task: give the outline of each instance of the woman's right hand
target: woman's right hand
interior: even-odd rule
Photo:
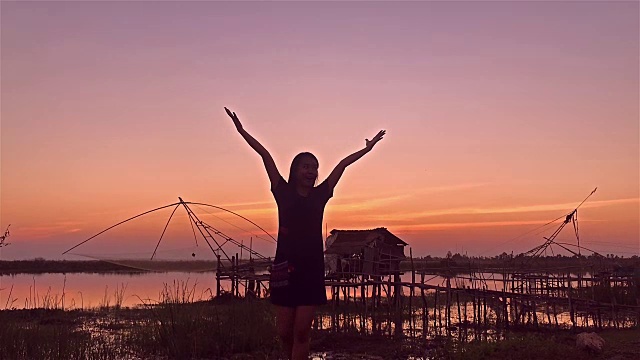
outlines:
[[[225,110],[228,116],[232,119],[237,130],[239,131],[242,129],[242,125],[235,112],[231,112],[228,108],[224,107]]]

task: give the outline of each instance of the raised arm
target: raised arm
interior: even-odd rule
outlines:
[[[235,126],[237,130],[250,146],[261,156],[271,184],[271,189],[275,188],[280,177],[280,174],[272,157],[268,151],[253,137],[244,129],[236,114],[225,107],[225,111],[233,121]]]
[[[331,173],[327,179],[328,186],[333,190],[337,184],[347,166],[353,163],[359,159],[367,153],[372,150],[375,144],[382,139],[386,132],[385,130],[382,130],[377,133],[377,135],[371,140],[366,139],[365,148],[354,153],[346,157],[342,160],[338,164]]]

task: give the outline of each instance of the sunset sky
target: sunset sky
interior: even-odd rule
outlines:
[[[224,105],[236,112],[247,130],[270,151],[285,179],[292,159],[300,151],[311,151],[319,158],[321,182],[341,159],[360,148],[382,128],[388,135],[367,155],[347,169],[324,213],[328,229],[365,229],[383,226],[410,244],[415,256],[442,256],[448,251],[488,256],[526,251],[544,242],[559,222],[540,233],[535,229],[572,211],[595,187],[599,188],[579,210],[580,242],[591,250],[628,256],[640,254],[639,3],[618,1],[344,2],[1,2],[1,231],[11,224],[10,245],[2,249],[1,259],[62,258],[62,251],[131,216],[183,199],[227,208],[249,218],[275,236],[277,229],[276,207],[260,157],[244,142],[223,110]],[[133,231],[122,230],[91,251],[153,252],[140,238],[158,238],[171,211]],[[256,249],[273,257],[274,244],[256,242]],[[572,226],[557,238],[575,243]]]

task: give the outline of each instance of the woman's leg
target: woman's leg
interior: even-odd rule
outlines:
[[[295,308],[295,314],[293,330],[293,341],[292,360],[307,360],[309,356],[309,342],[311,327],[315,314],[316,306],[299,306]]]
[[[292,351],[294,339],[294,323],[296,312],[296,308],[280,306],[276,305],[276,321],[277,331],[280,338],[282,342],[284,351],[288,359],[292,359]]]

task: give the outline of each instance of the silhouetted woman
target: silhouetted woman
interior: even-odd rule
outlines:
[[[288,357],[294,360],[309,358],[309,336],[317,305],[325,305],[327,301],[324,283],[324,264],[322,226],[324,208],[346,167],[368,153],[385,134],[383,129],[371,140],[366,139],[365,147],[343,159],[320,185],[314,186],[317,180],[319,162],[313,154],[306,152],[298,154],[292,161],[287,182],[281,176],[272,157],[266,149],[244,129],[236,114],[225,107],[227,113],[233,121],[237,130],[252,148],[261,156],[271,184],[271,190],[277,203],[279,224],[277,248],[270,279],[271,302],[276,306],[277,329]]]

